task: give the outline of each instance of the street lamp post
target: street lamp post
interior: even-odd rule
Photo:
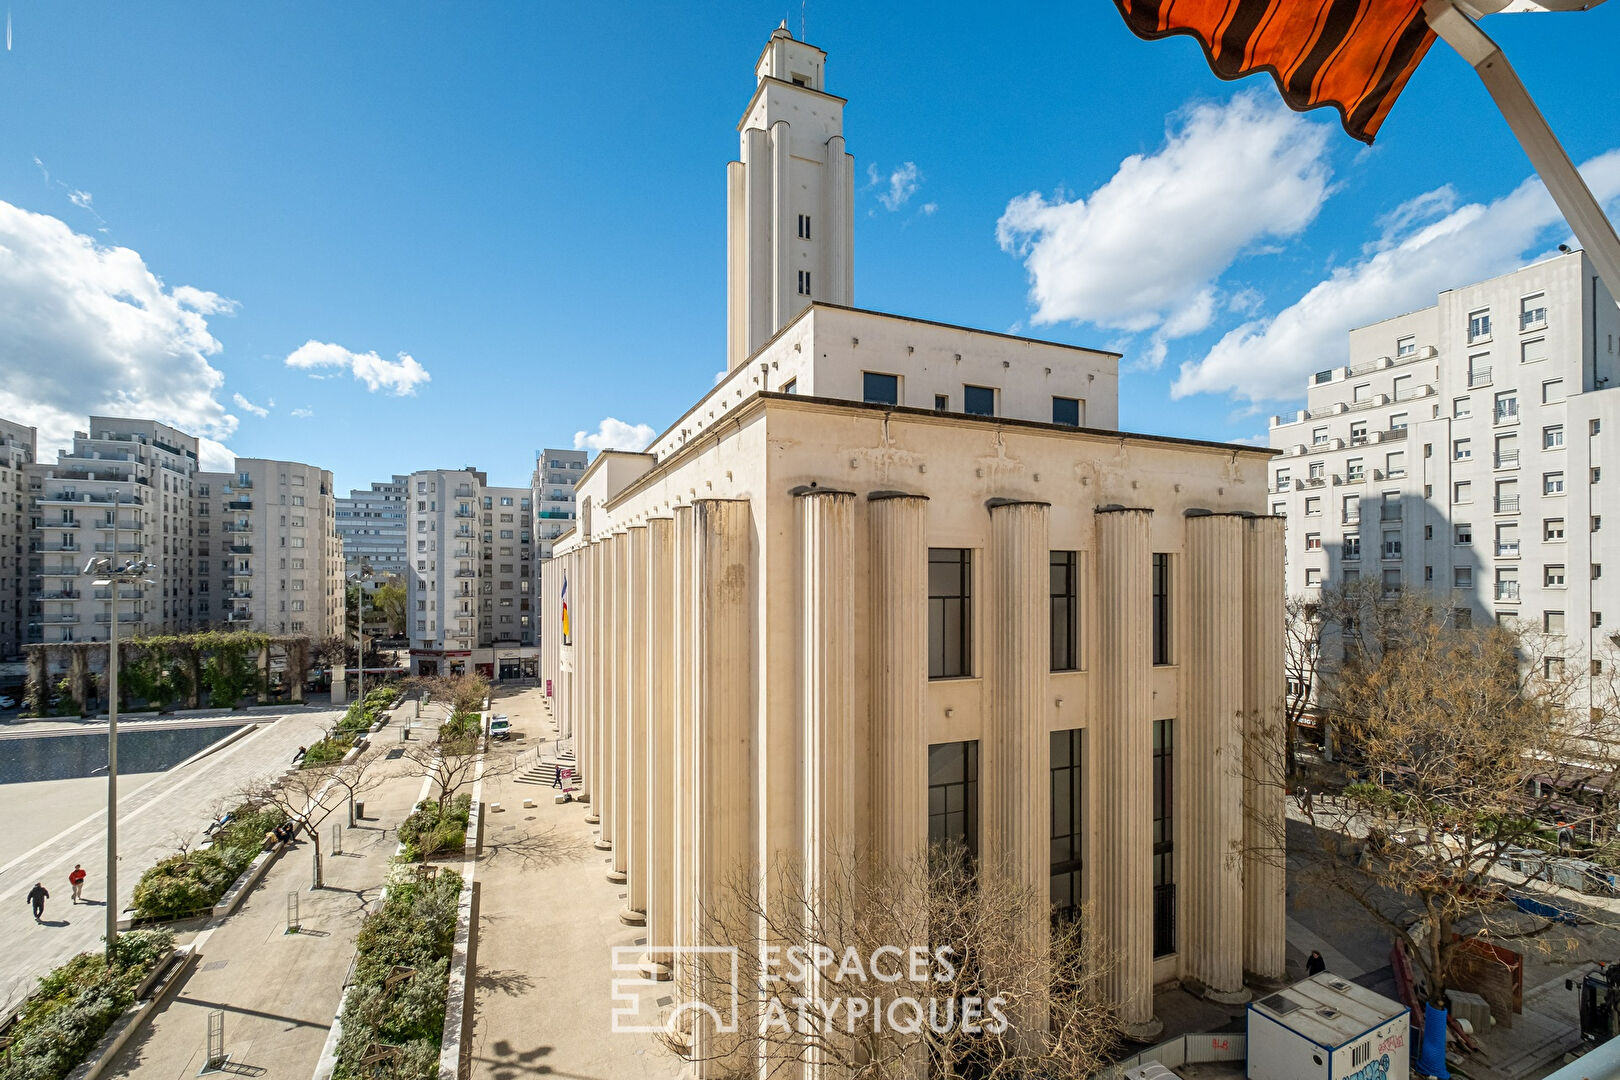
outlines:
[[[347,580],[356,584],[357,592],[356,613],[357,661],[357,689],[356,696],[363,709],[364,695],[364,646],[363,623],[363,580],[373,577],[373,572],[369,565],[363,564],[358,572],[348,575]],[[346,610],[344,620],[347,624]]]
[[[109,588],[109,654],[107,674],[108,704],[108,784],[106,868],[107,888],[105,939],[108,967],[115,965],[118,927],[117,820],[117,755],[119,683],[119,590],[124,585],[153,584],[144,576],[152,570],[152,563],[133,558],[123,562],[119,560],[119,519],[121,501],[115,492],[113,508],[113,539],[109,558],[92,558],[85,566],[84,573],[93,577],[92,586]]]

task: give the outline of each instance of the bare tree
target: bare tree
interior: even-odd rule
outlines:
[[[312,842],[315,858],[315,888],[321,885],[321,843],[320,830],[329,817],[341,807],[353,805],[353,800],[382,783],[387,778],[377,766],[380,755],[362,753],[353,761],[295,770],[251,784],[240,796],[241,801],[274,807],[296,825]]]
[[[1031,1076],[1077,1078],[1095,1075],[1117,1035],[1116,1018],[1101,989],[1105,966],[1082,932],[1083,918],[1054,925],[1048,957],[1033,956],[1023,947],[1028,922],[1052,918],[1045,893],[1017,883],[1011,874],[983,872],[961,850],[937,849],[904,865],[884,867],[868,859],[833,857],[813,882],[796,859],[780,856],[760,880],[738,873],[720,891],[723,898],[701,916],[705,941],[737,947],[735,969],[730,953],[699,952],[677,963],[678,1000],[719,1010],[739,1001],[739,1022],[732,1032],[720,1030],[697,1008],[678,1007],[664,1041],[676,1052],[751,1076],[797,1076],[800,1062],[819,1062],[826,1076],[886,1080],[923,1075],[931,1067],[940,1076],[975,1075],[997,1080]],[[1044,1031],[1019,1026],[1020,1017],[1038,1017]]]
[[[433,700],[446,703],[453,713],[468,713],[480,711],[490,692],[490,683],[485,677],[476,673],[456,675],[419,676],[409,679],[407,684],[420,690]]]
[[[403,744],[400,748],[403,757],[417,774],[431,777],[437,796],[438,807],[442,811],[462,788],[471,783],[477,774],[480,736],[475,734],[463,734],[448,739],[442,738],[432,743],[416,742]]]
[[[1614,847],[1617,730],[1614,687],[1587,658],[1564,655],[1564,639],[1505,626],[1472,627],[1423,591],[1386,596],[1364,591],[1340,594],[1333,618],[1344,655],[1321,672],[1318,703],[1363,776],[1334,799],[1301,799],[1313,843],[1305,871],[1310,887],[1337,891],[1410,948],[1426,1002],[1441,1009],[1470,952],[1483,943],[1533,939],[1543,949],[1573,891],[1611,888],[1607,879],[1569,856],[1593,857]],[[1273,854],[1286,852],[1285,833],[1268,840]]]

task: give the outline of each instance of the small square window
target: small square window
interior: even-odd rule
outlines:
[[[949,411],[949,400],[947,395],[937,393],[934,397],[934,409],[938,412],[944,412]]]
[[[1594,484],[1599,483],[1601,479],[1601,467],[1593,466],[1590,470],[1590,482]]]
[[[1077,427],[1081,425],[1081,412],[1079,399],[1058,396],[1054,396],[1052,400],[1053,416],[1053,423],[1066,426]]]
[[[1543,540],[1549,542],[1562,541],[1565,537],[1565,524],[1564,519],[1544,519]]]
[[[1565,566],[1560,564],[1549,564],[1544,567],[1544,586],[1548,588],[1565,588]]]
[[[782,385],[781,392],[785,394],[798,394],[796,377]]]

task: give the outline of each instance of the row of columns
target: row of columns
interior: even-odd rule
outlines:
[[[664,976],[685,947],[704,944],[704,906],[761,869],[756,740],[759,583],[751,505],[745,500],[702,500],[594,540],[567,555],[570,580],[583,582],[574,616],[575,731],[599,847],[613,852],[609,878],[627,885],[623,918],[649,924],[646,970]],[[927,499],[888,491],[865,497],[866,535],[857,536],[857,495],[813,487],[795,491],[796,611],[771,614],[796,620],[797,724],[803,750],[796,796],[807,887],[818,894],[838,862],[864,845],[894,864],[921,857],[927,843]],[[1284,914],[1281,864],[1251,852],[1282,817],[1282,790],[1257,790],[1249,767],[1279,748],[1282,666],[1281,521],[1206,514],[1186,521],[1184,690],[1177,764],[1183,795],[1183,971],[1221,1001],[1241,998],[1245,970],[1275,979],[1283,973]],[[1096,652],[1090,772],[1098,786],[1091,868],[1095,933],[1113,959],[1106,985],[1131,1035],[1153,1035],[1152,729],[1151,510],[1109,507],[1096,513]],[[1049,667],[1049,508],[1045,503],[997,500],[988,504],[985,724],[981,735],[984,868],[1045,896],[1049,874],[1050,740],[1046,722]],[[869,718],[856,715],[857,645],[853,591],[864,557],[869,588]],[[868,822],[856,819],[855,769],[840,766],[869,753]],[[1038,910],[1021,931],[1029,955],[1045,956],[1050,928]],[[1027,1032],[1044,1027],[1044,1011],[1035,1005],[1018,1025]]]

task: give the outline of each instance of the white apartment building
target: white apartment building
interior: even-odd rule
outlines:
[[[29,522],[28,469],[35,461],[37,453],[37,434],[35,428],[0,419],[0,661],[20,657],[27,638],[28,586],[28,560]]]
[[[336,520],[348,573],[358,573],[364,567],[370,568],[374,576],[365,583],[370,589],[388,577],[404,578],[406,570],[406,501],[410,476],[395,474],[389,482],[374,482],[369,489],[352,489],[350,495],[336,500]]]
[[[412,673],[426,675],[477,671],[494,680],[538,677],[537,628],[534,603],[536,564],[530,488],[490,487],[485,473],[468,467],[460,470],[430,470],[410,474],[406,518],[407,554],[407,621]]]
[[[87,560],[98,555],[142,556],[153,563],[150,586],[125,587],[119,614],[121,632],[131,635],[189,631],[195,625],[199,567],[196,559],[194,483],[198,465],[196,438],[153,420],[90,416],[88,432],[76,432],[72,449],[60,453],[55,464],[37,463],[29,467],[30,509],[29,569],[31,602],[29,640],[46,642],[106,640],[112,608],[110,588],[94,588],[83,573]]]
[[[197,530],[200,567],[198,621],[201,625],[258,630],[275,634],[306,634],[319,639],[342,635],[344,571],[343,549],[337,531],[331,472],[301,463],[266,459],[236,458],[234,473],[199,473],[197,477]]]
[[[538,451],[530,485],[534,520],[534,537],[537,561],[552,558],[552,542],[568,528],[576,516],[574,488],[588,463],[588,451],[545,448]]]
[[[1287,516],[1287,588],[1292,595],[1357,578],[1378,578],[1387,589],[1428,587],[1470,618],[1518,619],[1567,639],[1570,658],[1603,654],[1620,618],[1620,588],[1601,574],[1607,537],[1620,525],[1620,497],[1608,493],[1620,476],[1603,477],[1605,464],[1620,469],[1620,455],[1605,450],[1620,434],[1620,312],[1584,253],[1576,250],[1484,282],[1441,293],[1436,305],[1351,331],[1349,365],[1317,372],[1307,389],[1307,408],[1292,418],[1271,418],[1270,445],[1283,453],[1271,462],[1271,513]]]
[[[1283,522],[1267,514],[1268,450],[1118,432],[1116,354],[875,312],[826,302],[813,263],[809,287],[756,334],[752,311],[739,329],[737,297],[781,296],[781,261],[739,258],[736,237],[792,236],[795,215],[815,215],[807,244],[849,236],[851,214],[828,170],[848,161],[820,115],[843,104],[821,92],[823,54],[777,30],[766,50],[749,118],[764,100],[784,108],[776,123],[743,126],[745,162],[769,132],[776,199],[738,196],[738,164],[732,163],[729,373],[641,453],[601,452],[584,471],[576,490],[578,517],[540,569],[547,609],[541,656],[563,738],[575,740],[588,816],[608,852],[601,903],[648,930],[644,970],[661,975],[716,939],[704,918],[739,880],[760,882],[781,857],[819,876],[837,852],[868,851],[898,864],[936,841],[959,841],[991,871],[1049,893],[1055,920],[1087,906],[1110,965],[1106,988],[1134,1037],[1155,1035],[1154,987],[1177,979],[1223,1003],[1247,999],[1246,976],[1280,977],[1285,959],[1284,878],[1277,861],[1231,855],[1283,809],[1280,791],[1246,782],[1232,762],[1280,751],[1261,734],[1281,718]],[[1035,913],[1017,929],[1042,956],[1049,920]],[[695,1063],[701,1077],[753,1062]],[[848,274],[848,241],[831,261]],[[807,211],[793,201],[819,188]]]

